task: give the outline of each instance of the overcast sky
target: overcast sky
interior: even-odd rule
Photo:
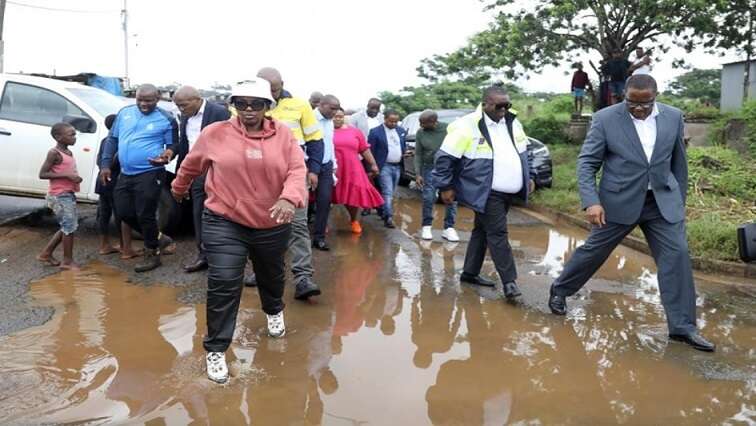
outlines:
[[[233,1],[229,0],[129,0],[130,76],[133,83],[167,84],[173,82],[209,87],[213,82],[230,83],[252,77],[261,66],[274,66],[282,72],[286,87],[296,95],[306,97],[314,90],[336,94],[347,107],[363,106],[367,99],[382,90],[397,90],[404,86],[422,83],[414,71],[422,58],[460,48],[471,35],[485,28],[490,19],[479,0],[385,0],[381,1],[337,0],[322,1],[308,0]],[[5,71],[68,74],[83,72],[120,76],[124,74],[123,35],[120,22],[121,0],[8,0],[5,16]],[[570,78],[564,75],[565,69],[550,69],[517,82],[528,91],[568,92]],[[688,56],[694,67],[713,68],[736,58],[710,57],[699,52]],[[663,84],[681,72],[671,68],[672,55],[665,55],[669,59],[656,64],[653,73]],[[66,12],[24,7],[17,3],[46,7],[94,11],[90,13]]]

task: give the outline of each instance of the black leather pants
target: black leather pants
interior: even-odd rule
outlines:
[[[232,340],[243,287],[243,278],[246,261],[250,259],[257,277],[258,289],[263,311],[270,315],[276,314],[283,310],[284,276],[284,258],[292,227],[288,224],[268,229],[253,229],[236,223],[205,209],[203,216],[202,239],[208,261],[207,334],[204,340],[204,346],[207,351],[218,352],[225,352]]]

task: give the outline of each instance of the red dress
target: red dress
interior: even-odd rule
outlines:
[[[376,208],[382,206],[384,202],[380,194],[371,183],[360,159],[360,153],[370,148],[361,131],[356,128],[344,126],[334,130],[334,148],[338,166],[336,173],[337,181],[332,196],[332,203],[361,208]]]

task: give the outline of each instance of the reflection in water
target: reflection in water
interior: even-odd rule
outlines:
[[[672,424],[753,423],[756,419],[756,311],[751,293],[699,281],[699,307],[702,328],[722,348],[715,355],[705,355],[668,342],[663,310],[660,306],[655,271],[648,257],[620,246],[582,296],[584,301],[566,321],[543,312],[543,290],[586,235],[581,231],[562,227],[532,226],[511,228],[512,238],[520,242],[517,252],[526,305],[516,307],[485,296],[457,281],[466,245],[450,246],[435,242],[423,245],[399,232],[384,234],[369,228],[360,239],[336,232],[330,254],[316,254],[317,279],[326,291],[316,304],[306,305],[293,301],[287,288],[287,337],[273,340],[265,334],[265,318],[253,289],[244,292],[234,341],[228,355],[232,379],[227,386],[214,385],[205,378],[202,339],[205,328],[205,307],[177,304],[175,288],[126,284],[124,275],[97,263],[78,275],[66,272],[32,284],[31,295],[38,304],[55,307],[56,313],[47,324],[0,338],[0,423],[26,423],[309,424],[616,424]],[[411,214],[420,204],[405,200],[399,206],[408,234],[418,225]],[[467,232],[471,224],[463,210],[459,230]],[[334,229],[348,229],[344,216]]]

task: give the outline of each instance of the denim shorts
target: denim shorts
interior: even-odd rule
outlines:
[[[574,97],[579,98],[583,98],[585,95],[585,89],[577,88],[573,88],[573,93]]]
[[[60,226],[60,230],[66,235],[74,234],[78,227],[78,218],[76,206],[76,196],[72,193],[65,193],[57,195],[47,195],[46,199],[49,208],[53,211]]]

